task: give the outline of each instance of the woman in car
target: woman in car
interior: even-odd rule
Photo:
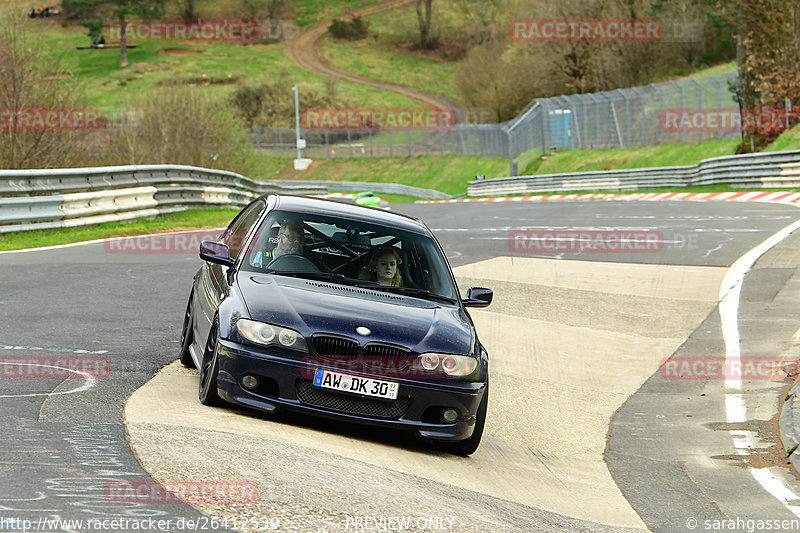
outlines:
[[[374,254],[368,264],[359,275],[359,279],[369,281],[375,281],[382,285],[403,286],[403,282],[402,277],[398,269],[401,259],[397,250],[392,245],[378,249]]]

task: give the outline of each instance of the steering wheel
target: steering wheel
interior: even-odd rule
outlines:
[[[319,272],[319,268],[310,260],[303,255],[295,254],[285,254],[273,259],[270,263],[266,265],[266,268],[275,270],[286,271]]]

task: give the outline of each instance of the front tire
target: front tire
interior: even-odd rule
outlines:
[[[474,429],[472,435],[468,438],[457,442],[444,444],[445,450],[450,453],[463,456],[468,456],[474,453],[479,446],[484,429],[488,402],[489,388],[487,383],[486,389],[476,414],[476,420]]]
[[[211,331],[204,351],[203,358],[200,369],[199,394],[199,400],[203,405],[212,406],[217,406],[223,404],[217,390],[218,366],[217,341],[217,329],[215,326]]]
[[[193,293],[190,295],[186,310],[182,329],[180,345],[180,361],[183,366],[190,368],[194,368],[195,364],[191,356],[189,348],[193,342],[192,309]]]

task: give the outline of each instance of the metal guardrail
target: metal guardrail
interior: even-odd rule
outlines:
[[[473,196],[489,196],[551,192],[598,190],[633,190],[662,187],[685,187],[702,185],[729,184],[744,188],[789,187],[800,187],[800,150],[791,151],[736,155],[706,159],[695,165],[685,166],[645,168],[625,170],[600,171],[524,176],[472,181],[468,183],[468,195]]]
[[[419,198],[435,200],[448,199],[452,198],[452,196],[437,190],[421,188],[417,187],[393,183],[367,182],[318,181],[320,180],[308,181],[304,181],[301,183],[311,186],[325,187],[329,190],[333,190],[353,192],[368,191],[385,194],[393,194],[413,196]],[[286,180],[272,180],[270,183],[283,186],[289,186],[298,182]]]
[[[271,182],[259,182],[231,172],[179,165],[146,165],[109,167],[41,170],[0,170],[0,233],[76,226],[129,219],[177,211],[196,206],[222,206],[241,207],[257,196],[269,193],[308,194],[326,194],[327,188],[302,182],[276,184]]]

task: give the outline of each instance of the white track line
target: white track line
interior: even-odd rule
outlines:
[[[0,396],[0,398],[40,397],[44,396],[47,397],[59,395],[63,395],[82,392],[90,389],[95,386],[97,378],[91,374],[73,369],[57,366],[42,364],[34,364],[23,362],[6,362],[0,361],[0,365],[19,365],[36,366],[46,368],[50,368],[65,371],[82,376],[84,383],[78,387],[70,390],[58,392],[40,393],[4,394]],[[67,378],[62,378],[62,383],[63,381]],[[57,378],[47,378],[50,379],[59,379]]]
[[[738,326],[738,317],[741,289],[744,277],[757,259],[800,227],[800,219],[782,229],[742,256],[730,267],[723,280],[719,295],[720,300],[719,307],[723,335],[726,351],[726,369],[741,368],[740,336]],[[748,471],[763,488],[785,506],[788,510],[800,518],[800,508],[788,504],[800,497],[788,488],[766,468],[758,468],[748,467]],[[733,424],[746,422],[747,418],[745,401],[742,392],[742,379],[730,376],[731,372],[726,372],[725,384],[726,388],[725,407],[727,422]],[[753,432],[741,430],[731,430],[730,433],[738,455],[750,455],[755,449]]]

